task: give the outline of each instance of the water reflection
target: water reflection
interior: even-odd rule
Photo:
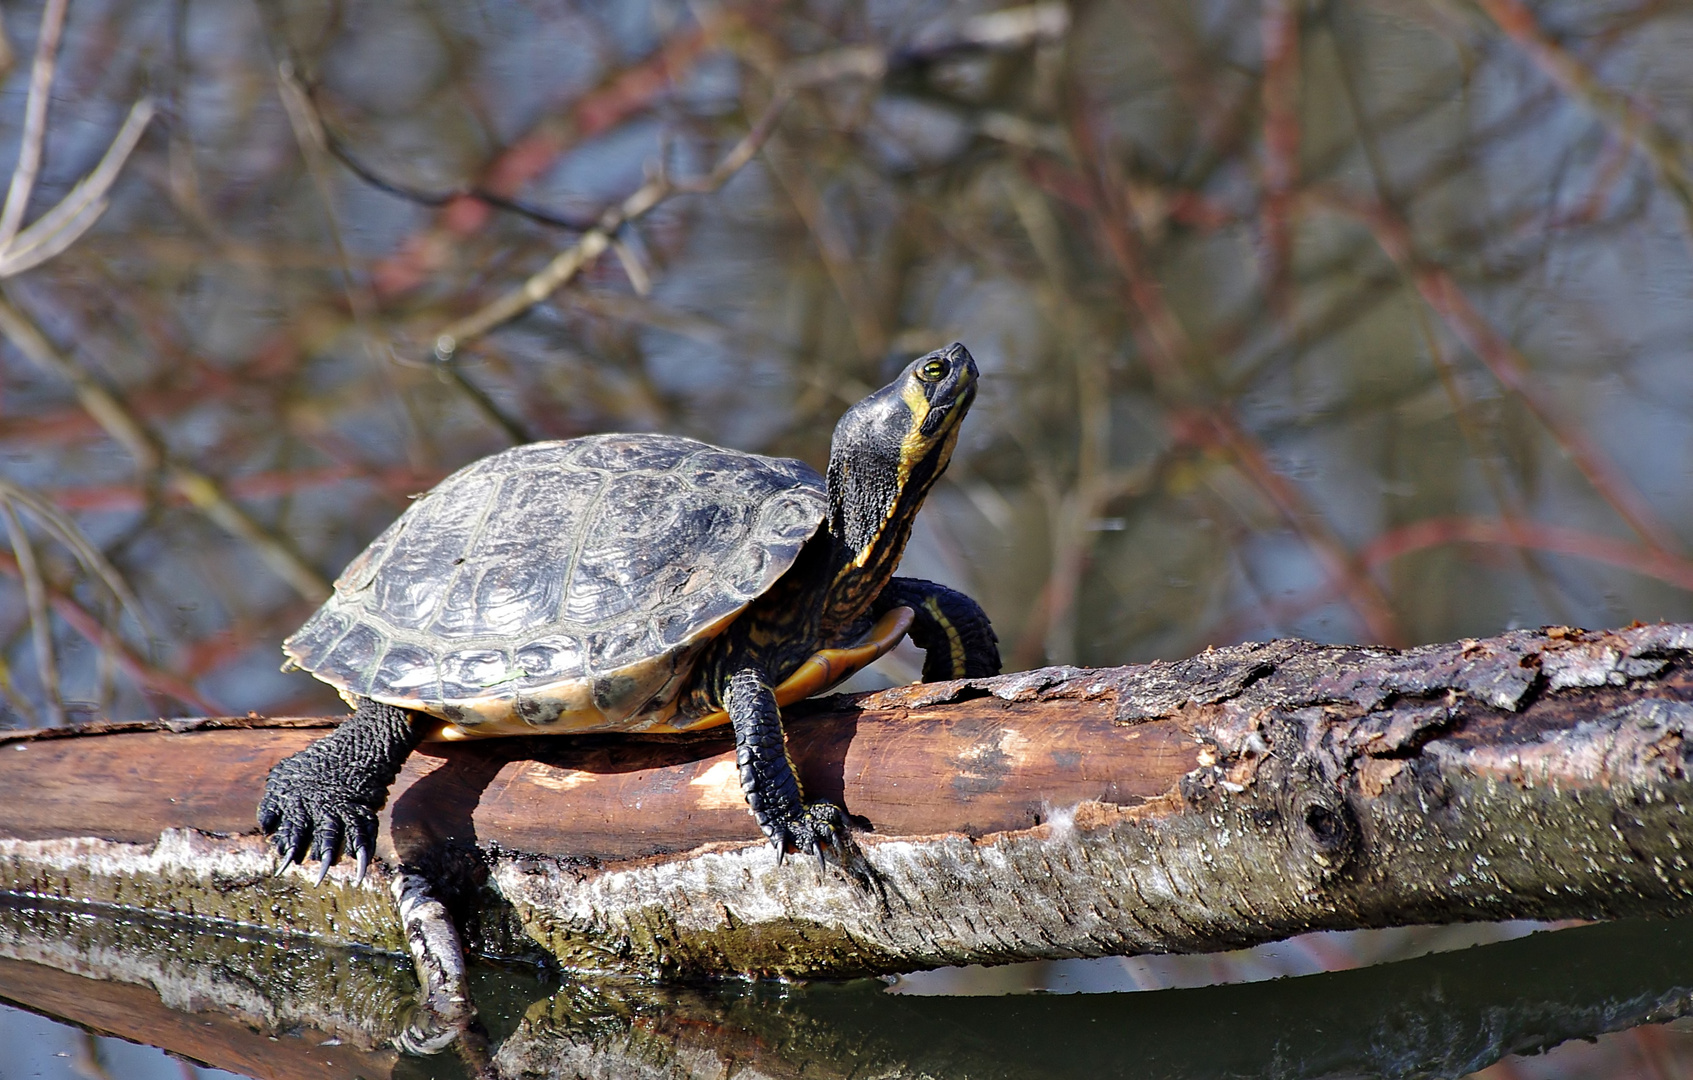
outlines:
[[[205,927],[14,904],[0,907],[0,999],[103,1032],[156,1045],[194,1061],[255,1077],[444,1078],[482,1073],[503,1078],[766,1075],[814,1077],[1276,1077],[1462,1075],[1502,1058],[1645,1023],[1661,1023],[1693,1011],[1693,920],[1590,925],[1356,970],[1260,982],[1151,992],[979,997],[891,995],[882,982],[685,986],[574,980],[529,967],[480,964],[472,972],[486,1043],[466,1057],[409,1058],[392,1049],[416,999],[409,969],[397,958],[214,932]],[[43,1022],[11,1011],[0,1016],[0,1030],[33,1041],[47,1037]],[[36,1055],[12,1060],[44,1077],[65,1076],[66,1060]]]

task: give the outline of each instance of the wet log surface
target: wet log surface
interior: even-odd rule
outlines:
[[[1685,734],[1693,720],[1693,626],[1653,626],[1592,633],[1556,628],[1397,652],[1283,641],[1218,649],[1185,661],[1109,669],[1046,669],[988,680],[915,686],[791,709],[792,752],[809,792],[840,801],[853,816],[873,888],[800,859],[778,866],[745,814],[726,737],[554,738],[427,746],[408,762],[383,821],[384,862],[419,867],[444,882],[482,950],[499,953],[542,947],[570,965],[673,974],[741,972],[836,976],[975,962],[1237,947],[1309,930],[1485,919],[1667,915],[1693,911],[1693,876],[1682,853],[1690,802]],[[398,950],[383,872],[358,890],[340,868],[319,891],[297,870],[273,881],[250,815],[268,767],[322,732],[309,721],[248,719],[0,736],[0,891],[166,910]]]

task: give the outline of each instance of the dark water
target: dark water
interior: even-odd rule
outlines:
[[[9,959],[0,961],[0,997],[11,1006],[0,1012],[10,1077],[136,1076],[181,1075],[181,1063],[113,1038],[94,1039],[51,1018],[55,1001],[85,1026],[155,1043],[174,1054],[258,1076],[470,1077],[476,1067],[500,1076],[713,1076],[735,1066],[756,1075],[1008,1077],[1198,1077],[1456,1076],[1489,1066],[1508,1054],[1531,1054],[1645,1023],[1664,1024],[1693,1010],[1693,921],[1629,922],[1574,927],[1351,970],[1200,987],[1101,993],[1021,993],[968,997],[893,992],[877,980],[802,985],[737,984],[691,987],[579,980],[524,966],[475,965],[472,980],[486,1042],[464,1053],[404,1057],[391,1048],[406,1020],[408,971],[391,958],[209,934],[200,929],[12,907],[0,914],[0,948]],[[1685,1067],[1693,1043],[1677,1029],[1652,1028],[1532,1062],[1543,1070],[1570,1058],[1578,1075],[1602,1066],[1619,1075],[1649,1046],[1672,1068]],[[1354,950],[1370,948],[1368,936],[1353,935]]]

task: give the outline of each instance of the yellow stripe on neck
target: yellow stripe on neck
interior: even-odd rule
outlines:
[[[930,405],[921,385],[914,380],[908,380],[901,390],[901,396],[911,415],[911,426],[901,440],[897,473],[897,490],[874,534],[855,555],[850,567],[863,570],[875,552],[879,541],[899,507],[901,498],[909,481],[911,471],[915,463],[927,456],[930,438],[922,434],[922,429],[930,411]]]

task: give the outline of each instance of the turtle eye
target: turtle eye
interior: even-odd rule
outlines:
[[[945,375],[947,368],[946,363],[938,358],[927,362],[918,372],[920,378],[927,382],[937,382]]]

